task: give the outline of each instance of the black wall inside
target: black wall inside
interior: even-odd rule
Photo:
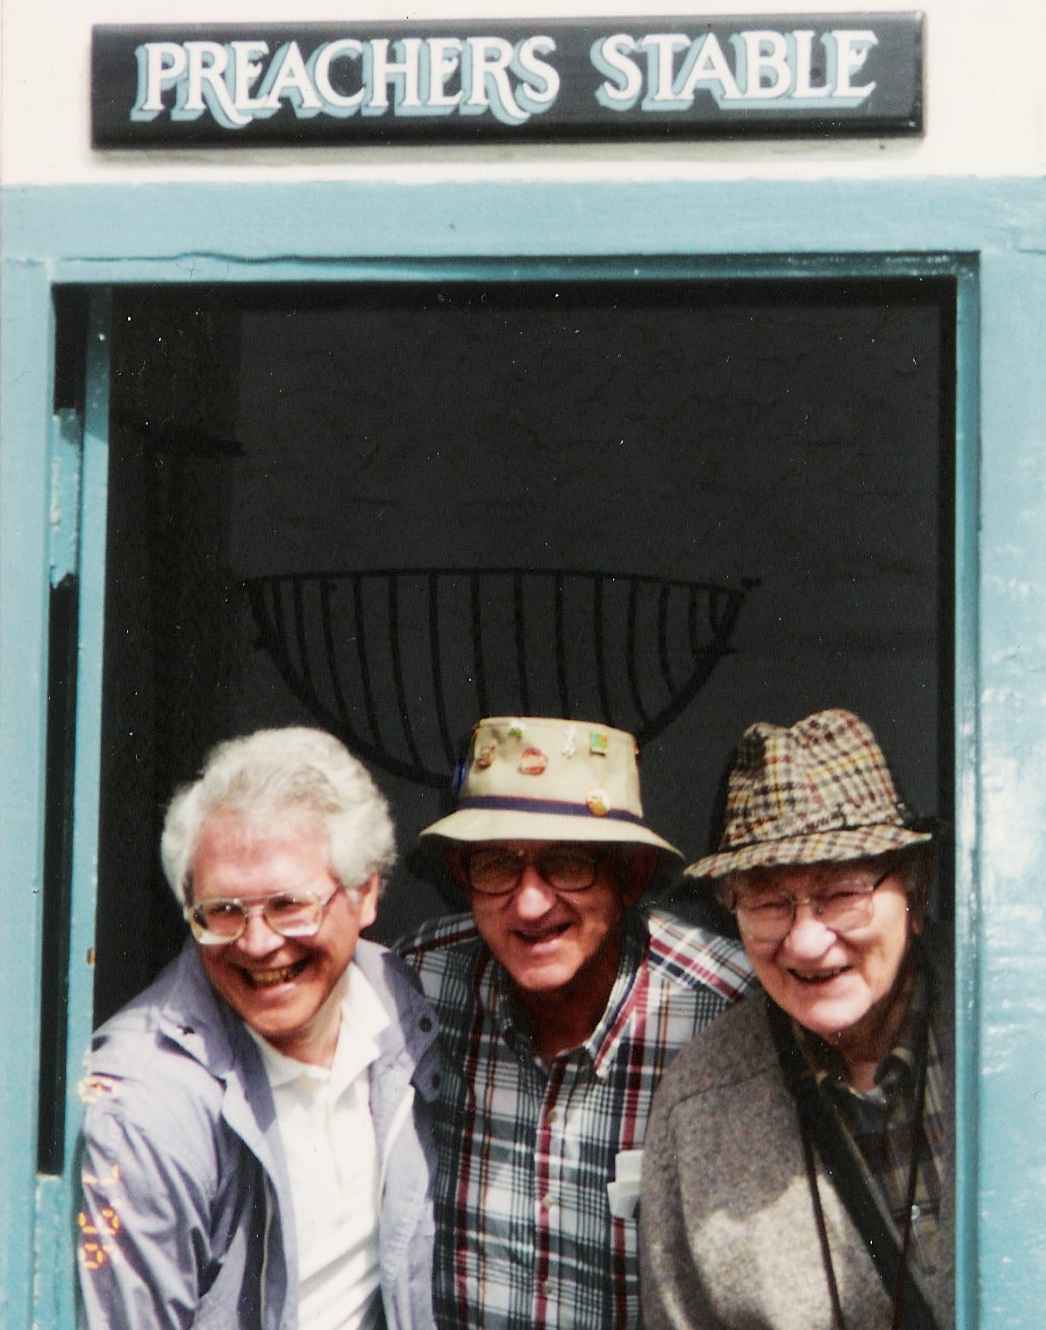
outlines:
[[[912,805],[948,816],[952,801],[951,710],[953,291],[948,283],[643,283],[422,284],[203,293],[129,289],[116,298],[106,662],[105,743],[96,1014],[101,1018],[140,987],[179,943],[182,926],[157,868],[162,805],[214,740],[263,725],[313,720],[261,645],[243,580],[277,574],[410,568],[567,570],[759,586],[748,593],[725,655],[699,693],[642,753],[648,819],[692,858],[707,845],[720,777],[744,726],[759,718],[786,724],[819,707],[844,704],[865,714],[885,744]],[[424,751],[439,754],[427,604],[404,582],[405,690],[397,695],[376,619],[368,628],[383,715],[407,703]],[[466,736],[475,700],[468,606],[449,595],[441,612],[440,684],[456,735]],[[375,934],[383,940],[450,905],[442,889],[401,866],[388,886]],[[446,792],[374,769],[392,804],[404,850],[447,803]],[[573,605],[564,620],[579,675],[592,657],[592,614]],[[620,654],[623,621],[609,613],[603,625],[618,702],[628,697]],[[538,673],[551,657],[539,607],[525,648]],[[512,662],[492,645],[488,674],[504,678]],[[636,632],[646,641],[656,629],[644,610]],[[333,628],[340,644],[355,626],[344,616]]]

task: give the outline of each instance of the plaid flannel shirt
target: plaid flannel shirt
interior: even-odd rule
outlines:
[[[933,1275],[939,1259],[939,1224],[942,1182],[946,1164],[944,1068],[933,1026],[932,985],[927,971],[918,971],[905,1022],[895,1047],[876,1065],[874,1090],[858,1093],[847,1086],[840,1073],[838,1056],[824,1042],[795,1026],[798,1039],[815,1071],[816,1081],[833,1104],[880,1190],[899,1233],[904,1225],[913,1143],[913,1124],[918,1066],[924,1031],[927,1037],[926,1081],[923,1114],[926,1148],[920,1158],[912,1216],[910,1260],[925,1278]]]
[[[446,1063],[438,1124],[436,1318],[441,1330],[627,1330],[640,1324],[636,1219],[611,1216],[606,1185],[614,1179],[618,1152],[642,1149],[653,1094],[670,1062],[694,1034],[753,986],[741,945],[658,911],[629,911],[618,972],[603,1018],[586,1042],[544,1064],[535,1054],[505,973],[482,943],[469,915],[431,923],[397,949],[415,966],[440,1021]]]

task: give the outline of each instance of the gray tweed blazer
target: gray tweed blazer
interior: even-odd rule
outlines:
[[[731,1010],[697,1036],[670,1068],[656,1096],[645,1145],[640,1216],[642,1303],[645,1330],[836,1330],[807,1178],[794,1102],[785,1085],[766,1018],[764,997],[758,993]],[[888,1330],[893,1306],[836,1189],[818,1159],[819,1185],[847,1330]],[[932,1287],[923,1289],[943,1330],[953,1324],[954,1286],[953,1102],[948,1102],[949,1146],[941,1220],[942,1265]],[[954,1089],[952,978],[947,969],[939,978],[940,1009],[933,1022],[944,1060],[949,1097]],[[866,1173],[869,1188],[878,1199],[878,1189]]]

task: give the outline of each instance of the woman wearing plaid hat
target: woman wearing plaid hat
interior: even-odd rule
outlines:
[[[713,1330],[730,1326],[752,1330],[944,1330],[953,1323],[953,1068],[950,970],[927,941],[926,902],[935,862],[933,834],[908,816],[871,729],[853,713],[831,709],[786,728],[757,723],[745,733],[731,771],[723,831],[717,851],[689,867],[690,876],[715,879],[720,900],[735,914],[743,944],[763,989],[697,1036],[672,1067],[656,1096],[644,1157],[641,1227],[643,1309],[646,1330]]]

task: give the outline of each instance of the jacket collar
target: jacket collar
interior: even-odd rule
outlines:
[[[159,1019],[161,1034],[207,1070],[223,1087],[221,1116],[257,1157],[271,1177],[286,1214],[290,1191],[272,1093],[260,1052],[241,1019],[212,990],[190,939],[171,968]],[[380,946],[360,939],[353,957],[391,1018],[376,1040],[379,1048],[372,1083],[372,1109],[381,1137],[406,1084],[411,1082],[418,1097],[432,1104],[438,1097],[441,1074],[437,1029],[430,1009],[400,959]]]
[[[160,1015],[161,1028],[166,1037],[223,1081],[235,1070],[239,1070],[244,1045],[250,1045],[239,1018],[214,992],[204,972],[191,940],[186,940],[181,953],[174,963],[171,981]]]
[[[439,1088],[437,1030],[433,1015],[413,976],[397,955],[374,943],[361,938],[357,943],[353,959],[371,985],[390,1017],[389,1023],[378,1036],[379,1064],[388,1067],[397,1065],[412,1083],[416,1092],[429,1103],[437,1099]]]
[[[166,997],[159,1016],[160,1033],[197,1062],[223,1086],[222,1116],[266,1168],[281,1194],[287,1194],[288,1184],[271,1091],[259,1051],[250,1038],[241,1019],[214,992],[202,968],[192,940],[187,940],[172,969]]]

